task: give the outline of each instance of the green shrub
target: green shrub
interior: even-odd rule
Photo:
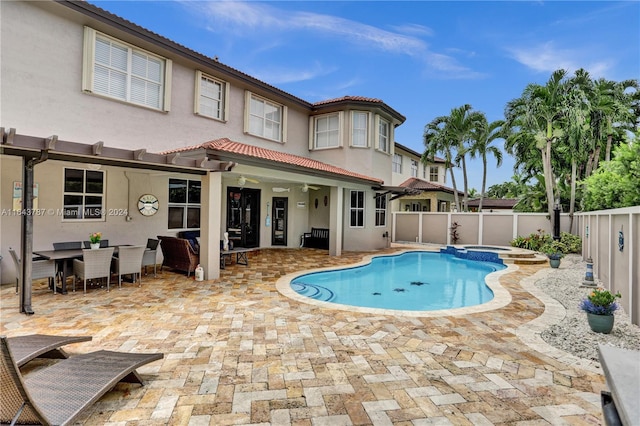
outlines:
[[[510,242],[510,245],[514,247],[522,248],[534,251],[540,251],[541,247],[548,243],[552,242],[552,237],[543,230],[539,229],[536,233],[533,233],[526,237],[519,236]]]
[[[582,241],[580,236],[575,235],[565,232],[561,232],[560,238],[561,237],[560,241],[565,245],[567,250],[566,253],[582,253]]]

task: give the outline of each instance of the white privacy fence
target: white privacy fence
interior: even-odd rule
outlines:
[[[576,216],[579,220],[579,234],[583,239],[582,254],[584,259],[591,258],[594,264],[594,274],[602,283],[606,287],[614,292],[619,292],[622,296],[620,303],[631,317],[632,322],[636,325],[640,324],[640,205],[635,207],[580,213]]]
[[[581,236],[583,243],[582,255],[585,260],[591,256],[594,263],[594,276],[607,288],[622,295],[620,302],[635,324],[640,324],[640,206],[628,208],[582,213],[575,214],[572,233]],[[450,231],[453,225],[457,224],[458,244],[488,246],[509,246],[511,241],[518,236],[527,236],[540,230],[552,235],[551,225],[546,213],[507,213],[493,212],[488,213],[430,212],[392,212],[392,242],[407,242],[430,243],[444,245],[453,244]],[[563,213],[560,222],[560,231],[570,233],[570,217]]]

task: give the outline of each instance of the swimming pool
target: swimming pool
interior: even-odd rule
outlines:
[[[410,251],[399,255],[373,257],[369,263],[361,266],[310,273],[298,276],[290,281],[290,288],[299,295],[323,302],[358,307],[389,310],[416,311],[429,311],[462,308],[486,303],[494,299],[494,292],[484,283],[487,275],[505,269],[505,266],[497,263],[473,261],[458,258],[451,254],[419,251]]]

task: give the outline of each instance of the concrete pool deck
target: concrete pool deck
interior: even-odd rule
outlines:
[[[544,279],[546,265],[518,265],[517,269],[497,278],[512,299],[505,305],[489,311],[432,317],[415,317],[328,309],[290,299],[276,291],[276,280],[298,271],[357,263],[370,253],[345,253],[340,257],[329,257],[326,251],[309,249],[267,249],[249,254],[249,266],[233,265],[223,271],[220,280],[199,282],[166,270],[155,279],[145,276],[141,287],[128,283],[107,293],[103,288],[62,295],[49,292],[44,281],[34,285],[33,302],[35,316],[18,314],[18,299],[13,286],[2,286],[0,334],[11,336],[38,333],[94,336],[92,341],[66,347],[69,354],[105,349],[135,352],[161,351],[166,357],[139,369],[146,386],[120,384],[89,409],[81,422],[88,425],[381,425],[602,424],[599,392],[607,387],[596,365],[583,365],[562,353],[553,353],[536,339],[536,329],[557,320],[559,314],[545,315],[545,303],[526,288],[537,279]],[[22,370],[25,374],[52,361],[35,361]]]

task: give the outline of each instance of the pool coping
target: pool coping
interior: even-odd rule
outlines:
[[[495,296],[491,301],[478,305],[467,307],[428,311],[418,311],[376,308],[360,307],[316,300],[299,294],[292,289],[290,284],[292,280],[306,274],[313,273],[360,267],[369,264],[373,258],[384,256],[398,256],[410,252],[434,252],[434,250],[413,248],[402,250],[392,254],[374,254],[365,256],[360,262],[348,265],[311,269],[313,270],[300,271],[282,276],[276,281],[276,289],[284,296],[302,303],[328,309],[340,310],[371,314],[428,318],[471,314],[499,309],[511,303],[512,299],[511,293],[499,283],[500,276],[519,270],[518,266],[514,264],[505,264],[505,269],[488,274],[484,280]]]

